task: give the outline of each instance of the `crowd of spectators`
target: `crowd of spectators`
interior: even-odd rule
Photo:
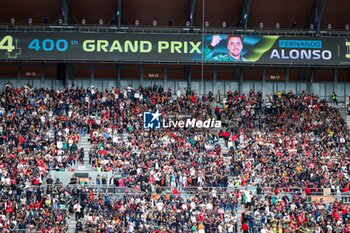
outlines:
[[[233,99],[227,110],[231,119],[236,119],[231,122],[232,141],[237,155],[231,165],[235,173],[243,177],[242,183],[259,184],[265,187],[298,187],[320,189],[324,188],[341,189],[347,189],[349,184],[349,153],[350,139],[347,127],[338,110],[329,106],[324,100],[319,100],[317,96],[303,94],[299,96],[291,93],[275,95],[263,103],[259,96],[251,93],[245,102],[242,97]]]
[[[350,206],[338,200],[331,202],[318,198],[310,201],[306,193],[278,193],[274,192],[262,195],[257,195],[246,189],[227,191],[223,189],[211,188],[196,191],[190,195],[180,195],[175,193],[163,194],[140,192],[126,193],[122,196],[113,194],[102,194],[95,196],[86,189],[81,192],[81,204],[77,219],[77,229],[83,229],[89,232],[101,231],[106,232],[208,232],[212,233],[231,232],[267,232],[349,232]],[[241,214],[237,214],[237,209],[245,209]]]
[[[228,175],[240,178],[242,187],[248,184],[272,187],[299,187],[343,189],[348,187],[349,160],[344,155],[349,155],[350,138],[344,121],[337,110],[315,96],[302,93],[299,97],[292,93],[280,93],[264,100],[260,93],[251,92],[248,96],[229,93],[223,107],[215,107],[206,96],[201,99],[190,93],[173,98],[165,93],[153,92],[141,89],[139,95],[143,98],[135,98],[136,94],[124,95],[127,100],[109,107],[109,111],[102,112],[99,124],[90,133],[93,145],[89,156],[94,167],[103,171],[118,170],[125,175],[122,184],[139,185],[146,179],[150,179],[150,183],[157,183],[163,186],[174,186],[180,189],[189,186],[228,186]],[[225,127],[219,132],[212,129],[199,129],[146,131],[143,127],[143,112],[151,110],[160,110],[163,118],[177,120],[187,116],[203,119],[214,118],[222,121]],[[117,133],[110,124],[110,115],[114,115],[114,119],[120,119],[120,124],[129,134],[129,143],[123,147]],[[221,148],[212,143],[217,136],[223,137],[230,148],[228,155],[232,160],[227,164],[221,155]],[[146,95],[149,101],[143,100]]]
[[[252,232],[271,232],[288,232],[321,232],[325,233],[340,232],[350,232],[350,206],[344,203],[340,200],[326,200],[327,197],[310,198],[306,193],[282,193],[274,192],[264,195],[253,195],[248,201],[245,197],[243,203],[247,209],[242,214],[243,221],[246,221],[249,229],[254,229]]]
[[[301,232],[309,230],[315,232],[348,232],[347,215],[349,206],[338,201],[327,203],[320,201],[311,202],[309,194],[329,189],[334,193],[348,192],[350,163],[349,158],[350,138],[344,121],[337,110],[316,96],[303,92],[299,94],[279,92],[265,98],[261,93],[252,91],[247,95],[229,91],[225,99],[210,93],[201,97],[190,90],[174,92],[158,86],[104,90],[73,88],[61,90],[35,89],[28,86],[17,89],[8,84],[0,94],[0,180],[0,223],[4,229],[50,232],[66,232],[68,211],[74,212],[77,223],[76,228],[86,232],[223,232]],[[83,187],[70,189],[48,176],[50,170],[73,170],[76,163],[83,163],[84,151],[78,148],[79,137],[88,133],[92,146],[89,152],[89,162],[97,172],[111,171],[116,175],[110,180],[100,176],[89,183],[97,186],[110,184],[124,190],[133,190],[122,195],[107,194],[98,190]],[[164,120],[183,120],[189,118],[218,120],[222,122],[222,128],[164,128],[160,130],[145,130],[143,123],[143,112],[160,112]],[[223,139],[228,149],[224,157],[218,138]],[[294,187],[302,189],[300,193],[293,192]],[[123,141],[123,133],[128,136],[127,142]],[[238,209],[245,210],[242,215],[238,215]],[[49,185],[44,190],[42,184]]]
[[[1,181],[0,188],[1,210],[0,229],[7,229],[13,233],[13,230],[37,232],[40,228],[44,232],[63,231],[66,227],[66,212],[60,209],[60,192],[45,193],[40,189],[32,188],[32,186],[41,186],[44,178],[52,168],[58,170],[67,168],[74,164],[79,138],[79,128],[82,122],[77,115],[72,116],[72,109],[76,108],[83,112],[78,106],[73,107],[72,98],[68,92],[42,89],[33,89],[29,86],[14,88],[8,83],[0,93],[0,177]]]
[[[200,190],[190,198],[183,198],[187,196],[171,193],[167,194],[161,193],[160,194],[147,192],[127,193],[122,196],[111,194],[101,194],[97,196],[82,194],[82,199],[77,216],[77,229],[89,230],[91,232],[99,231],[108,232],[195,232],[206,229],[210,232],[218,232],[218,229],[223,229],[228,227],[237,228],[237,221],[235,213],[237,206],[236,195],[222,191],[216,193],[216,190],[212,192],[208,190]],[[89,192],[86,187],[85,193]]]

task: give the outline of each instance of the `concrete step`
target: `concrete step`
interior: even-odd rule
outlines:
[[[83,171],[95,171],[95,169],[90,165],[88,160],[84,160],[84,163],[82,164],[78,161],[76,161],[75,168],[76,170]]]
[[[89,135],[86,135],[82,137],[80,141],[80,148],[83,148],[84,150],[84,156],[83,163],[82,165],[79,161],[77,164],[76,169],[77,171],[81,171],[88,172],[95,171],[95,170],[89,163],[89,153],[90,149],[92,146],[91,142],[89,141],[90,137]]]
[[[342,114],[342,116],[345,121],[346,124],[349,129],[350,129],[350,115],[348,115],[347,109],[346,112],[343,116]]]
[[[93,145],[89,142],[81,142],[80,145],[82,147],[86,146],[84,147],[90,147]]]
[[[91,145],[92,143],[90,141],[86,140],[81,140],[80,143],[86,145]]]
[[[89,140],[82,140],[79,142],[84,143],[90,143],[91,144]]]
[[[84,143],[90,143],[91,144],[89,140],[83,140],[83,139],[79,142]]]
[[[80,144],[91,144],[91,142],[87,140],[82,140],[81,139]]]
[[[90,147],[93,145],[89,142],[82,142],[80,143],[81,147],[83,146]]]
[[[76,225],[75,216],[74,214],[70,214],[69,217],[68,221],[67,219],[68,233],[75,233],[75,229]]]
[[[92,168],[85,168],[83,169],[77,169],[74,171],[79,172],[85,172],[83,173],[95,172],[96,170]]]

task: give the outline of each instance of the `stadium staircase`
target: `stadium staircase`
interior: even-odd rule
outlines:
[[[84,155],[83,164],[80,163],[80,161],[76,161],[75,168],[76,171],[79,172],[91,172],[96,170],[89,164],[89,153],[90,149],[92,146],[89,140],[89,134],[84,134],[80,139],[79,148],[83,148],[84,150]],[[68,233],[74,233],[76,227],[75,214],[73,213],[74,214],[69,214],[69,217],[67,221],[68,231]]]
[[[87,134],[83,136],[82,135],[80,142],[80,148],[83,148],[84,150],[84,155],[83,164],[81,164],[78,160],[77,163],[76,170],[79,171],[94,171],[94,169],[89,163],[89,153],[90,149],[92,146],[89,140],[90,136]]]
[[[89,163],[89,153],[90,149],[92,146],[89,140],[90,138],[89,134],[85,134],[87,135],[82,136],[80,140],[80,144],[79,148],[83,148],[84,150],[84,157],[83,164],[82,164],[78,161],[77,160],[75,168],[77,172],[92,172],[96,170]],[[75,216],[74,214],[70,214],[67,222],[68,228],[68,233],[74,233],[76,225]],[[121,137],[124,144],[128,142],[129,133],[123,133]]]
[[[122,140],[125,145],[128,141],[129,133],[123,133],[122,136]]]
[[[84,134],[80,139],[80,143],[79,148],[83,148],[84,150],[84,155],[83,164],[80,163],[80,161],[76,161],[75,170],[78,172],[91,172],[96,170],[89,164],[89,153],[90,149],[92,146],[89,140],[89,134]],[[70,214],[68,219],[67,222],[68,229],[68,233],[74,233],[76,227],[75,214],[73,213],[74,214]]]
[[[68,231],[66,232],[71,233],[75,233],[76,226],[75,215],[73,214],[69,214],[69,217],[67,221]]]
[[[350,115],[348,115],[348,112],[346,106],[344,104],[340,104],[337,106],[334,107],[338,109],[346,124],[349,129],[350,129]]]
[[[80,143],[79,148],[83,148],[84,150],[84,163],[83,165],[78,161],[77,160],[75,168],[77,172],[91,172],[96,170],[89,164],[89,152],[92,145],[91,144],[89,140],[89,134],[85,134],[87,135],[82,136],[80,140]],[[75,216],[74,214],[70,214],[68,219],[67,221],[68,229],[68,233],[74,233],[76,225]],[[219,143],[222,149],[221,152],[227,164],[229,163],[230,159],[229,157],[225,156],[228,152],[229,148],[225,146],[225,143],[223,139],[219,139]],[[237,209],[237,213],[236,216],[238,224],[238,227],[242,227],[240,225],[240,217],[243,211],[244,211],[243,207],[240,204]],[[124,133],[120,136],[124,144],[127,144],[128,142],[129,133]],[[134,152],[139,152],[138,150]]]
[[[221,155],[223,156],[225,161],[227,165],[227,169],[229,169],[229,166],[231,157],[227,156],[227,154],[229,150],[230,149],[226,146],[225,145],[224,139],[220,138],[219,140],[219,144],[222,149],[221,151]],[[236,218],[237,224],[238,229],[241,229],[241,223],[240,221],[242,213],[245,211],[244,206],[239,203],[237,207],[237,210],[235,218]],[[229,178],[231,178],[232,179],[234,177],[229,176]]]

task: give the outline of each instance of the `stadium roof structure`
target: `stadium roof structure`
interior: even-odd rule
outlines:
[[[40,0],[32,1],[12,0],[5,3],[0,10],[0,24],[11,24],[11,19],[15,19],[15,24],[28,24],[28,19],[32,19],[33,24],[48,24],[53,25],[58,24],[60,20],[69,25],[79,25],[84,18],[87,25],[98,25],[102,20],[104,25],[116,25],[120,27],[134,26],[137,20],[140,27],[152,27],[155,19],[158,27],[183,27],[187,26],[198,27],[204,27],[205,23],[207,27],[220,28],[237,28],[245,30],[267,30],[271,29],[284,30],[309,30],[311,23],[315,30],[345,31],[350,23],[350,1],[338,0],[329,1],[325,0],[298,0],[292,1],[270,0],[180,0],[173,1],[159,0],[87,0],[83,1],[75,0]]]

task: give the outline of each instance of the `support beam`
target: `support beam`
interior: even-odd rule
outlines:
[[[196,0],[190,0],[190,10],[188,19],[189,19],[190,25],[191,27],[195,26],[193,25],[195,14],[195,10]]]
[[[290,69],[291,68],[287,67],[285,69],[285,92],[288,93],[290,89],[289,86],[289,75]]]
[[[168,69],[167,65],[164,65],[164,68],[163,73],[164,71],[163,85],[164,91],[167,92],[168,88],[168,79],[167,75],[168,73]]]
[[[339,69],[335,68],[333,74],[333,91],[337,93],[338,76],[338,70]],[[343,95],[343,93],[340,94]],[[339,96],[339,93],[338,94]]]
[[[212,88],[211,90],[213,94],[217,92],[217,85],[216,87],[217,81],[217,68],[215,65],[213,68],[213,75],[212,84]],[[224,87],[225,89],[225,86]]]
[[[313,87],[315,72],[314,68],[312,68],[311,71],[310,77],[307,88],[308,88],[307,92],[311,94],[313,91]]]
[[[265,98],[267,94],[271,94],[270,93],[266,93],[266,77],[267,71],[266,67],[263,67],[262,72],[263,72],[262,77],[262,97]]]
[[[21,75],[22,67],[22,63],[18,62],[17,65],[17,71],[16,75],[17,81],[17,87],[20,87],[21,85]]]
[[[45,63],[41,63],[40,70],[41,68],[41,78],[40,83],[41,87],[46,87],[44,86],[45,82]]]
[[[240,95],[242,95],[243,91],[243,80],[244,82],[243,77],[243,68],[241,68],[240,71],[239,82],[238,87],[239,85],[239,90],[238,90]]]
[[[191,66],[189,65],[185,65],[184,76],[185,74],[185,79],[187,82],[187,88],[190,88],[191,90]]]
[[[91,73],[90,78],[90,89],[93,85],[94,87],[95,81],[95,67],[96,66],[92,65],[90,67],[90,75]]]
[[[140,70],[140,85],[145,86],[144,83],[144,65],[141,65]]]
[[[244,68],[235,65],[231,66],[233,67],[233,72],[232,81],[239,81],[240,79],[241,73],[243,69]]]
[[[120,85],[121,84],[120,80],[121,76],[121,72],[122,66],[119,64],[116,65],[117,73],[116,86],[120,89],[121,88]]]
[[[62,12],[63,22],[66,26],[67,25],[70,23],[69,20],[69,0],[61,0],[62,8]]]
[[[117,0],[117,4],[116,17],[117,23],[119,28],[120,27],[121,27],[122,9],[122,0]]]
[[[65,71],[65,76],[63,81],[64,87],[67,86],[68,86],[69,82],[70,79],[72,78],[73,68],[72,64],[69,63],[64,65],[66,66],[64,73]]]
[[[327,0],[314,0],[314,1],[311,13],[308,27],[312,24],[313,24],[315,29],[318,35],[320,32],[321,19],[324,12],[325,8],[327,4]]]
[[[247,29],[247,25],[249,17],[250,10],[251,6],[253,0],[244,0],[242,12],[242,15],[239,23],[241,24],[239,26],[243,27],[244,31],[245,30]]]

